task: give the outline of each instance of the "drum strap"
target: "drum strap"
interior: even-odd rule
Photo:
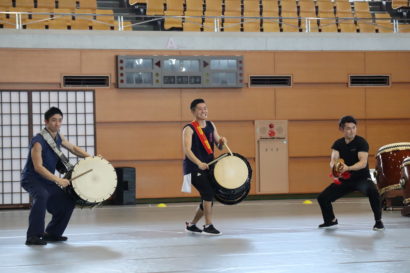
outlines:
[[[192,121],[191,124],[194,128],[203,146],[209,155],[213,154],[213,151],[211,147],[207,138],[202,129],[197,121]]]
[[[59,164],[56,165],[59,165],[61,162],[65,170],[62,170],[60,166],[60,168],[58,167],[57,168],[60,173],[64,173],[73,169],[73,165],[71,164],[67,158],[63,153],[58,147],[52,136],[50,134],[46,129],[44,127],[40,133],[48,144],[49,144],[53,151],[56,153],[60,160]]]

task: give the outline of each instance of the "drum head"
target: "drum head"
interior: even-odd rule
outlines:
[[[72,185],[74,190],[79,197],[84,200],[91,203],[98,203],[108,199],[115,191],[117,184],[117,176],[114,168],[108,161],[100,157],[88,157],[78,162],[75,166],[72,173],[71,178],[73,178],[86,172],[89,172],[72,181]]]
[[[248,167],[244,160],[234,155],[232,156],[227,156],[218,161],[215,165],[214,172],[214,177],[217,183],[224,188],[229,189],[236,189],[242,186],[249,178],[249,174]]]

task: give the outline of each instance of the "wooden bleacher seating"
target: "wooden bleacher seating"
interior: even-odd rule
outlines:
[[[318,17],[323,17],[322,14],[325,14],[334,13],[334,3],[329,1],[325,1],[321,0],[316,2],[318,10]]]
[[[224,17],[240,17],[242,16],[241,9],[241,1],[239,0],[225,0],[225,8]],[[223,29],[226,33],[228,31],[233,32],[237,32],[241,31],[241,19],[239,18],[224,18],[223,21]]]
[[[262,24],[263,29],[263,32],[280,32],[280,27],[279,22],[267,20],[263,20],[263,26]]]
[[[319,32],[318,20],[313,19],[309,21],[310,23],[310,31],[308,32]],[[306,32],[307,25],[306,24],[306,20],[301,20],[300,24],[300,28],[302,32]]]
[[[40,8],[48,8],[52,9],[56,8],[55,1],[56,0],[37,0],[37,6],[35,7]]]
[[[350,20],[339,20],[339,28],[342,33],[345,32],[356,33],[357,31],[357,27],[354,21],[355,20],[348,19]]]
[[[59,30],[64,30],[71,29],[71,23],[70,21],[56,20],[58,21],[53,20],[48,23],[48,29]]]
[[[297,15],[297,5],[296,1],[292,0],[285,0],[287,1],[282,1],[280,2],[281,10],[281,14],[283,17],[283,13],[290,14],[290,13],[295,14],[296,17]]]
[[[394,28],[392,23],[390,14],[386,13],[376,13],[375,16],[375,23],[379,33],[385,33],[394,32]]]
[[[75,0],[58,0],[57,4],[59,9],[74,9],[78,8],[77,3],[77,1]]]
[[[13,6],[12,1],[13,0],[0,0],[0,7],[7,8],[11,7]]]
[[[19,8],[34,8],[34,0],[16,0],[16,7]]]
[[[97,4],[96,0],[78,0],[79,4],[79,7],[77,8],[84,9],[95,9],[93,10],[97,9]]]
[[[392,0],[392,8],[395,9],[402,7],[407,7],[409,6],[409,2],[406,0]]]
[[[368,12],[370,11],[368,2],[362,1],[361,2],[355,1],[353,6],[354,7],[354,11],[361,12]]]
[[[260,1],[250,0],[244,2],[244,17],[256,17],[254,18],[244,18],[243,23],[243,31],[246,32],[260,32],[261,28],[261,22],[260,18],[261,14],[261,8],[259,2]]]
[[[375,33],[375,27],[373,22],[371,21],[373,20],[361,20],[363,21],[358,21],[357,26],[358,24],[358,28],[360,32],[361,33]]]
[[[299,20],[296,15],[292,12],[286,12],[282,11],[281,20],[281,27],[283,32],[299,32]]]
[[[202,21],[203,11],[186,11],[185,14],[185,16],[195,16],[193,17],[185,17],[185,21],[183,23],[183,30],[186,31],[200,31],[202,27]]]
[[[316,17],[316,7],[314,2],[310,0],[311,1],[300,1],[299,4],[299,16],[302,17]]]
[[[336,14],[341,13],[352,13],[351,4],[348,2],[343,2],[337,1],[339,2],[335,2]]]
[[[338,32],[338,29],[336,23],[336,19],[320,19],[320,28],[321,32]]]
[[[148,15],[164,15],[164,0],[149,0],[148,4],[147,2],[146,13]]]
[[[205,0],[205,9],[204,16],[205,16],[203,24],[203,31],[209,32],[213,32],[215,28],[215,18],[210,18],[210,16],[222,17],[222,0]],[[222,24],[222,19],[219,19],[219,25],[221,28]]]
[[[185,20],[183,23],[183,30],[186,31],[200,31],[202,27],[202,21],[204,2],[201,0],[186,0],[186,3]],[[193,16],[194,17],[189,17],[189,16]]]

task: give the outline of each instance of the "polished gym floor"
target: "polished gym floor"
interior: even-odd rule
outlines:
[[[247,201],[234,206],[225,206],[215,203],[214,218],[215,226],[224,233],[220,236],[210,236],[186,233],[184,229],[184,222],[193,215],[196,204],[189,203],[167,204],[167,207],[158,207],[154,204],[148,205],[105,207],[93,209],[76,209],[65,235],[69,237],[68,242],[50,244],[46,246],[24,246],[28,210],[0,210],[0,272],[4,273],[85,272],[89,273],[114,272],[225,272],[229,273],[250,272],[313,272],[317,273],[356,272],[410,272],[410,218],[402,217],[399,211],[390,211],[384,212],[385,231],[372,231],[373,217],[367,199],[361,198],[340,199],[335,204],[335,211],[339,221],[338,229],[321,230],[316,227],[322,222],[320,211],[316,200],[311,204],[304,204],[302,200],[256,201]]]

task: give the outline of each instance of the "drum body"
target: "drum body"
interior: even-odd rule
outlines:
[[[400,179],[400,170],[402,163],[405,158],[410,156],[410,143],[406,142],[401,143],[395,143],[386,145],[380,148],[377,153],[376,158],[375,178],[376,178],[378,188],[381,195],[393,190],[401,190]]]
[[[410,203],[410,157],[406,157],[408,158],[405,158],[401,166],[401,176],[400,183],[403,189],[404,198],[403,202],[405,205],[409,205]]]
[[[93,207],[110,198],[117,186],[117,176],[114,168],[108,161],[100,157],[96,156],[97,157],[88,157],[78,162],[71,171],[68,172],[65,177],[67,179],[72,179],[71,184],[65,190],[76,202],[77,205],[83,207]]]
[[[237,204],[246,198],[250,190],[250,186],[252,174],[252,170],[249,163],[246,158],[237,153],[233,153],[233,155],[227,154],[220,155],[221,159],[211,166],[211,173],[212,183],[215,190],[215,199],[224,204],[229,205]]]

